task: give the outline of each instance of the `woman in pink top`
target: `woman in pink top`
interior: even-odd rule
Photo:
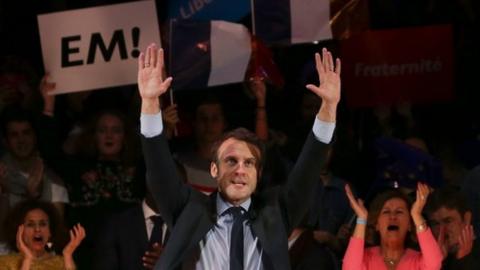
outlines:
[[[365,208],[361,199],[355,199],[348,185],[346,187],[346,192],[351,205],[357,216],[357,223],[343,260],[342,270],[441,270],[442,253],[430,230],[421,214],[430,191],[427,185],[418,182],[415,202],[411,207],[407,196],[397,190],[386,191],[378,195],[371,204],[370,212]],[[367,217],[369,226],[379,238],[378,245],[365,249],[365,238],[367,226]],[[420,246],[420,252],[406,247],[407,237],[414,229]]]

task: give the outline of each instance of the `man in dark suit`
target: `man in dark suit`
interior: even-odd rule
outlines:
[[[257,182],[262,170],[263,148],[259,140],[251,133],[241,128],[228,133],[214,146],[210,172],[218,184],[218,191],[208,196],[195,191],[182,183],[178,176],[164,136],[159,103],[159,97],[166,92],[173,78],[162,79],[164,64],[163,51],[152,44],[140,55],[139,62],[138,82],[141,99],[141,126],[143,150],[147,169],[147,183],[166,222],[172,229],[169,241],[154,269],[263,269],[289,269],[288,249],[287,238],[292,229],[299,224],[307,209],[316,184],[320,176],[320,169],[325,160],[327,145],[332,138],[336,117],[336,108],[340,99],[340,60],[334,62],[332,56],[325,48],[322,53],[323,57],[316,53],[316,63],[321,85],[306,85],[309,89],[322,99],[322,104],[317,115],[312,131],[308,137],[297,163],[292,170],[285,186],[256,191]]]
[[[154,265],[161,253],[167,234],[166,229],[166,225],[161,218],[149,192],[141,203],[126,210],[110,218],[108,222],[96,243],[95,252],[95,257],[93,261],[93,269],[100,270],[114,270],[153,269]]]

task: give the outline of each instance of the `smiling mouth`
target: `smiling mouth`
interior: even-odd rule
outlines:
[[[387,228],[388,231],[398,231],[399,230],[399,226],[395,225],[389,225]]]

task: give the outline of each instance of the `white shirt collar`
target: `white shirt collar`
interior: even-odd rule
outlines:
[[[151,216],[160,215],[154,211],[154,210],[149,207],[144,199],[142,202],[142,208],[145,220],[149,219]]]

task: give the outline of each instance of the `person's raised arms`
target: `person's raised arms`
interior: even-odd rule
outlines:
[[[322,104],[317,115],[317,119],[327,122],[336,122],[336,109],[340,99],[340,94],[341,82],[340,78],[341,68],[341,64],[340,59],[337,58],[334,64],[332,54],[327,49],[323,48],[321,57],[319,53],[315,53],[316,67],[320,82],[318,86],[309,83],[306,87],[322,99]]]

